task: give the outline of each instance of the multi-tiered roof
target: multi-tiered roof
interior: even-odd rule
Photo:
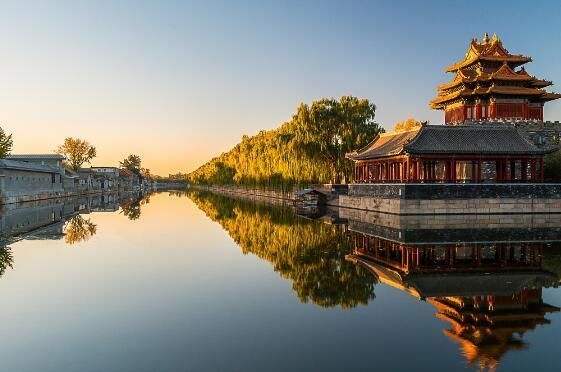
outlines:
[[[434,109],[444,110],[446,114],[446,122],[486,119],[543,119],[543,103],[561,97],[561,95],[549,92],[542,88],[552,85],[551,81],[536,78],[528,74],[522,65],[532,61],[532,57],[516,54],[512,54],[505,49],[500,39],[495,35],[490,39],[486,33],[481,42],[476,39],[472,40],[463,60],[447,68],[446,72],[455,73],[454,81],[438,86],[439,93],[437,97],[430,102],[430,106]]]

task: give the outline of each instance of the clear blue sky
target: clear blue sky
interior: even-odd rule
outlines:
[[[561,1],[501,1],[468,3],[459,1],[425,2],[373,1],[132,1],[3,1],[0,10],[0,125],[14,134],[16,152],[50,152],[68,135],[83,137],[97,145],[99,155],[94,164],[113,164],[132,152],[143,156],[144,165],[161,174],[173,171],[188,171],[237,143],[243,134],[254,134],[260,130],[274,128],[290,117],[299,103],[350,94],[368,98],[377,105],[377,120],[390,129],[396,122],[411,116],[436,123],[442,122],[442,113],[428,109],[428,102],[436,93],[436,86],[453,78],[444,74],[444,68],[463,57],[471,38],[496,32],[510,52],[531,55],[535,60],[526,67],[529,73],[561,84]],[[561,120],[561,102],[553,102],[546,106],[546,119]]]

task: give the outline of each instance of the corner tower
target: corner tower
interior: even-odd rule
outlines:
[[[533,60],[529,56],[511,54],[504,48],[500,39],[495,34],[491,39],[486,33],[481,41],[473,39],[463,60],[447,68],[446,72],[455,73],[454,81],[438,86],[438,96],[430,102],[431,108],[445,111],[445,124],[452,124],[465,121],[514,120],[543,120],[543,107],[545,102],[561,98],[561,94],[548,92],[542,88],[552,85],[551,81],[542,80],[528,74],[523,65]]]

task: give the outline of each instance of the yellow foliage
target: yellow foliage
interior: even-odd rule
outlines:
[[[410,130],[423,125],[422,122],[415,120],[417,119],[411,118],[409,118],[404,121],[398,122],[395,126],[394,130],[397,131],[405,131]]]

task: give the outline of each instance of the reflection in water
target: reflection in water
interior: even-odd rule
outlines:
[[[8,268],[13,268],[13,255],[11,251],[11,248],[7,246],[0,246],[0,276],[1,276],[5,273]]]
[[[381,281],[431,303],[436,309],[436,317],[449,323],[450,327],[444,330],[445,335],[459,343],[461,352],[469,363],[483,369],[495,369],[501,358],[507,351],[523,349],[526,345],[522,338],[526,332],[535,329],[537,325],[551,323],[546,317],[548,313],[560,311],[558,307],[544,303],[542,299],[542,288],[556,286],[560,283],[558,275],[544,268],[544,248],[551,245],[540,241],[472,242],[429,242],[426,234],[417,234],[424,237],[423,241],[406,243],[381,236],[353,230],[354,252],[347,259],[365,268]],[[443,228],[435,236],[450,235],[453,230],[443,234]],[[522,233],[514,228],[513,233]],[[510,239],[503,235],[501,239]],[[487,237],[492,235],[489,230]]]
[[[213,194],[193,191],[188,195],[208,217],[217,222],[224,228],[241,248],[244,254],[251,253],[273,264],[274,270],[292,281],[292,286],[302,303],[310,301],[322,307],[331,307],[339,305],[344,308],[351,308],[361,305],[365,305],[374,298],[374,288],[376,278],[346,261],[345,256],[353,246],[342,226],[323,224],[298,218],[290,209],[263,205],[248,201],[237,200]]]
[[[559,311],[558,307],[542,302],[542,289],[559,285],[560,256],[545,256],[546,249],[558,252],[561,235],[560,223],[554,217],[512,216],[504,217],[466,216],[450,218],[432,217],[398,217],[386,215],[362,216],[351,211],[341,211],[337,217],[305,212],[306,219],[300,219],[286,209],[195,191],[191,191],[188,196],[213,220],[219,222],[245,253],[252,253],[272,263],[282,276],[292,280],[294,289],[302,301],[311,301],[324,307],[339,305],[349,308],[367,303],[374,298],[374,284],[382,282],[430,303],[435,307],[436,317],[449,324],[443,333],[460,346],[460,351],[469,365],[483,369],[495,369],[506,352],[526,348],[523,335],[541,325],[550,324],[546,314]],[[310,217],[331,223],[345,221],[346,227],[309,221]],[[349,267],[343,259],[346,251],[346,261],[366,270],[358,272]],[[341,219],[341,212],[347,213],[345,219]]]
[[[318,210],[304,210],[305,218],[296,215],[289,208],[242,200],[192,190],[187,192],[168,192],[173,197],[189,197],[211,220],[219,223],[246,255],[250,253],[270,263],[281,276],[289,280],[300,301],[328,308],[339,306],[348,309],[363,305],[375,306],[375,285],[381,282],[429,303],[437,318],[444,322],[443,337],[459,345],[461,356],[472,368],[495,369],[506,353],[531,348],[524,336],[538,326],[550,324],[553,312],[559,312],[558,304],[543,302],[542,289],[558,286],[561,273],[561,215],[507,216],[401,216],[365,213],[353,210],[331,211],[332,216]],[[20,239],[62,239],[69,244],[84,242],[96,234],[103,234],[101,221],[92,217],[97,213],[118,211],[131,220],[140,219],[142,206],[149,202],[149,197],[129,194],[55,200],[4,207],[0,212],[0,276],[15,264],[10,247]],[[395,314],[375,312],[377,321],[392,320],[418,308],[404,310],[393,304]],[[407,337],[432,341],[431,334],[414,335],[408,330],[402,330]],[[361,319],[360,327],[370,330],[376,326]],[[339,316],[351,318],[350,311]],[[161,234],[157,227],[151,234]]]
[[[83,218],[80,214],[72,216],[67,220],[67,223],[64,229],[65,237],[65,242],[68,244],[73,244],[81,242],[86,241],[91,237],[96,234],[97,229],[97,225],[93,223],[88,219]]]
[[[120,205],[128,210],[123,212],[130,220],[139,219],[141,206],[149,201],[149,195],[130,194],[102,194],[76,198],[53,199],[12,205],[0,206],[0,276],[4,274],[7,269],[13,267],[13,257],[9,244],[24,239],[31,240],[56,240],[64,238],[65,243],[70,245],[86,241],[97,233],[97,226],[89,218],[85,218],[81,215],[96,212],[116,212]]]
[[[138,220],[141,215],[141,206],[150,203],[150,196],[149,194],[142,197],[132,197],[121,201],[119,205],[121,209],[121,213],[125,216],[131,221]]]

